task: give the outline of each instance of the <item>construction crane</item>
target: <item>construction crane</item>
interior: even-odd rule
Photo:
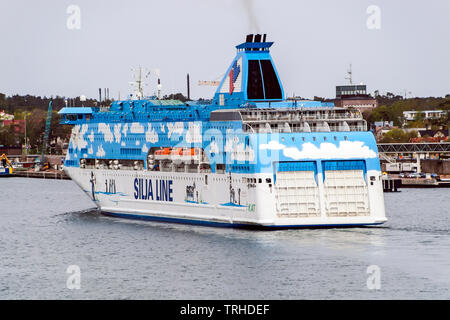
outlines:
[[[199,86],[218,86],[220,85],[220,81],[211,81],[203,80],[199,80],[198,83]]]
[[[50,129],[51,125],[52,109],[52,101],[50,101],[47,113],[46,123],[44,137],[43,145],[41,154],[40,161],[41,165],[43,164],[48,142]]]
[[[218,87],[219,86],[221,81],[217,80],[223,78],[224,74],[222,74],[214,80],[199,80],[198,83],[199,86],[214,86]]]
[[[2,172],[0,172],[0,175],[9,175],[13,174],[14,170],[12,164],[7,157],[6,154],[3,153],[0,157],[0,161],[2,162],[2,166],[4,167],[4,171]],[[8,164],[9,168],[6,167],[6,164]]]

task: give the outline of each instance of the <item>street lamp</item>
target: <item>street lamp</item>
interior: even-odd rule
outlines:
[[[26,119],[27,115],[31,114],[32,113],[24,112],[24,132],[25,148],[25,156],[29,155],[28,154],[28,150],[27,135],[27,123]]]

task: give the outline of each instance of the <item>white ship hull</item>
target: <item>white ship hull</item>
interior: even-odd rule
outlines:
[[[273,184],[274,174],[252,174],[188,173],[150,171],[86,169],[73,167],[65,167],[66,172],[95,203],[102,213],[118,217],[159,221],[229,227],[256,227],[263,228],[356,226],[381,224],[386,221],[380,172],[368,170],[367,175],[361,175],[357,172],[336,173],[345,174],[346,186],[334,184],[330,177],[324,182],[319,172],[317,179],[308,180],[308,173],[291,172],[284,176],[279,173],[277,182]],[[376,177],[376,181],[369,181],[369,176]]]

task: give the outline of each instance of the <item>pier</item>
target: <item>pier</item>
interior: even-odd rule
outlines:
[[[402,181],[403,180],[399,179],[385,178],[387,179],[382,179],[383,189],[384,192],[399,192],[399,188],[402,187]]]
[[[64,171],[41,171],[37,172],[33,171],[15,171],[14,176],[19,177],[33,178],[48,179],[49,179],[70,180],[70,176],[66,175]]]

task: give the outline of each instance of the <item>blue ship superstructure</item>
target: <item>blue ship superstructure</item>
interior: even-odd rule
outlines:
[[[63,108],[60,112],[64,124],[74,125],[65,163],[66,170],[79,185],[78,176],[90,176],[90,185],[96,174],[102,175],[106,186],[99,197],[110,194],[128,195],[137,202],[129,203],[130,211],[137,210],[146,216],[159,217],[157,209],[151,208],[151,216],[138,202],[150,197],[150,188],[155,188],[146,180],[134,180],[130,190],[117,191],[117,182],[112,183],[108,175],[120,176],[122,172],[172,178],[183,182],[170,182],[175,194],[185,192],[183,203],[202,206],[201,211],[216,202],[210,211],[219,211],[225,206],[245,211],[239,224],[272,225],[276,226],[299,225],[295,219],[313,218],[301,225],[340,225],[377,224],[385,221],[382,201],[379,158],[375,141],[359,111],[337,108],[331,103],[312,101],[285,101],[283,86],[269,51],[273,43],[267,42],[265,35],[248,35],[245,42],[237,46],[237,53],[220,84],[210,104],[191,101],[184,103],[174,100],[147,99],[115,101],[108,107]],[[169,202],[178,202],[170,194],[168,185],[159,185],[159,199]],[[223,224],[222,213],[209,218],[195,217],[193,221],[217,221]],[[217,193],[225,193],[228,201],[219,200]],[[125,216],[127,210],[122,206],[117,212]],[[180,219],[167,213],[162,217]],[[273,198],[267,203],[261,197]],[[112,202],[120,203],[120,196]],[[93,200],[102,202],[96,199],[92,188]],[[111,191],[108,183],[116,188]],[[162,198],[161,189],[166,193]]]

